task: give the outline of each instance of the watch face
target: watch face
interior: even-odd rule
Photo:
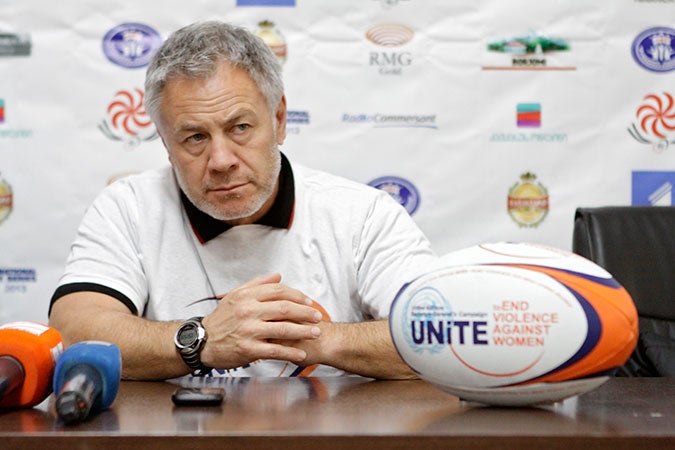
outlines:
[[[198,329],[193,325],[191,326],[182,328],[178,335],[178,343],[183,346],[189,346],[193,344],[197,340],[198,336]]]

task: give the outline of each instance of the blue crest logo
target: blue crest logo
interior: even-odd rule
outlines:
[[[141,68],[147,66],[155,52],[162,45],[162,39],[158,32],[152,28],[146,25],[138,23],[124,23],[113,28],[107,32],[102,41],[102,49],[107,58],[112,62],[126,68]]]
[[[441,342],[434,342],[426,338],[432,334],[429,328],[437,324],[440,329],[444,324],[451,326],[453,319],[453,311],[451,305],[439,291],[432,287],[426,286],[414,292],[410,298],[404,303],[400,326],[404,333],[405,338],[411,349],[417,353],[427,351],[432,354],[440,352],[446,345]]]
[[[390,176],[385,176],[372,180],[367,184],[371,186],[386,192],[394,199],[404,207],[411,216],[418,209],[420,202],[419,192],[416,187],[409,181],[400,177]]]
[[[647,70],[655,72],[667,72],[675,70],[675,53],[673,45],[675,44],[675,29],[664,27],[656,27],[645,30],[636,37],[632,45],[632,53],[633,57],[638,64]]]

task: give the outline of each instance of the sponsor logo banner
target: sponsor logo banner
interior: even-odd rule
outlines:
[[[675,29],[666,27],[655,27],[646,30],[641,33],[634,39],[631,49],[633,57],[637,64],[649,71],[663,73],[675,70]]]
[[[411,66],[413,62],[412,52],[400,49],[410,42],[413,38],[415,34],[411,28],[405,25],[396,23],[385,23],[370,27],[365,34],[366,39],[376,46],[383,48],[383,50],[369,52],[369,66],[377,68],[380,75],[402,75],[404,68]]]
[[[551,144],[556,143],[565,143],[568,139],[568,134],[559,132],[555,133],[540,131],[515,131],[509,130],[501,132],[495,132],[490,135],[489,141],[493,143],[535,143],[540,144],[547,143]],[[539,103],[518,103],[516,106],[515,117],[516,127],[524,129],[542,127],[542,105]]]
[[[286,132],[289,134],[300,134],[302,128],[305,126],[310,124],[310,115],[309,111],[291,110],[287,110],[287,121]]]
[[[26,34],[22,34],[4,33],[0,32],[0,57],[30,56],[32,47],[30,35]]]
[[[403,206],[410,215],[414,214],[418,208],[420,203],[420,199],[419,192],[415,185],[406,179],[400,177],[390,176],[385,176],[374,179],[367,184],[388,193],[391,197]]]
[[[12,211],[13,207],[13,194],[12,189],[10,184],[2,178],[2,174],[0,174],[0,224],[2,224],[8,217]]]
[[[130,150],[139,146],[141,142],[156,140],[159,136],[154,125],[145,110],[144,103],[144,92],[140,89],[136,88],[129,90],[121,90],[117,92],[107,109],[107,116],[103,121],[99,123],[98,127],[109,139],[123,142],[125,148]]]
[[[23,293],[27,292],[27,284],[37,282],[37,273],[35,269],[31,268],[22,268],[0,267],[0,285],[3,285],[2,291],[5,293]]]
[[[255,34],[265,42],[272,51],[281,65],[283,66],[287,58],[287,43],[282,33],[278,29],[272,21],[265,20],[258,23]]]
[[[536,175],[528,172],[521,175],[520,180],[513,185],[508,191],[507,204],[507,211],[511,218],[521,227],[527,227],[532,228],[536,227],[544,220],[548,213],[549,209],[549,197],[547,189],[538,181]]]
[[[651,145],[653,150],[658,153],[665,151],[671,144],[675,143],[675,102],[673,96],[669,92],[665,92],[661,95],[649,94],[643,98],[643,103],[636,109],[635,120],[629,127],[627,132],[637,141],[643,144]]]
[[[577,68],[571,65],[566,55],[570,50],[570,46],[565,39],[549,37],[539,33],[530,33],[530,34],[495,40],[487,43],[485,58],[486,63],[482,66],[482,70],[506,70],[545,71],[549,70],[564,71],[573,71]]]
[[[4,128],[4,126],[0,128],[0,138],[15,139],[22,139],[31,138],[33,135],[33,131],[29,129]],[[8,119],[7,115],[8,111],[4,99],[0,99],[0,125],[5,124]]]
[[[675,184],[675,171],[634,171],[632,174],[632,199],[631,204],[634,206],[675,206],[673,194],[673,187]]]
[[[102,43],[102,49],[107,58],[113,63],[126,68],[142,68],[148,65],[153,55],[163,42],[161,37],[157,31],[146,25],[138,23],[123,23],[109,30],[103,38]]]
[[[353,124],[372,124],[374,128],[428,128],[437,129],[436,118],[436,114],[398,114],[376,113],[369,114],[367,113],[343,113],[341,122]]]

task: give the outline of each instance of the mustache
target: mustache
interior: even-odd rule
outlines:
[[[215,177],[211,177],[203,183],[202,188],[203,192],[206,192],[212,190],[220,189],[226,186],[228,187],[241,185],[249,183],[255,183],[255,181],[250,177],[243,178],[239,177],[223,176],[219,176]]]

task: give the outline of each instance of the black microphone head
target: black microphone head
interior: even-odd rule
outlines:
[[[79,393],[75,391],[66,391],[57,396],[55,406],[58,416],[67,424],[72,424],[84,421],[88,416],[91,409],[91,403]]]

